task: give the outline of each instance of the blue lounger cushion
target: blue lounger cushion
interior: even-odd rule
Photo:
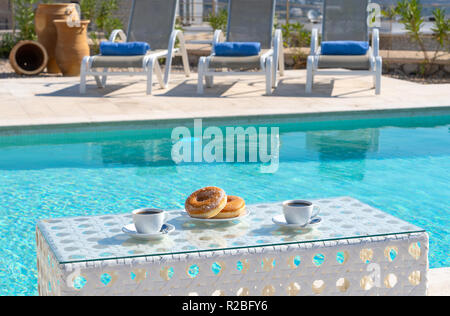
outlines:
[[[214,51],[216,56],[227,56],[237,57],[252,56],[259,55],[261,50],[261,44],[258,42],[224,42],[220,43],[216,43],[214,46]]]
[[[364,41],[326,41],[321,43],[321,54],[324,55],[365,55],[369,48],[369,43]]]
[[[119,43],[106,41],[100,42],[100,51],[101,55],[106,56],[130,56],[145,55],[150,48],[150,44],[143,42],[135,42]]]

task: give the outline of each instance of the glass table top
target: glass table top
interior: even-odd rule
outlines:
[[[154,241],[143,241],[132,238],[122,232],[122,227],[133,222],[131,214],[62,218],[43,220],[38,223],[38,227],[46,240],[59,263],[68,263],[103,260],[185,253],[278,245],[379,236],[403,233],[424,232],[424,230],[354,199],[350,197],[339,197],[312,201],[321,208],[320,216],[323,220],[319,225],[302,229],[289,228],[276,225],[272,221],[273,217],[282,213],[282,202],[276,203],[246,205],[251,215],[240,220],[214,223],[195,221],[188,217],[184,211],[178,210],[168,211],[169,215],[168,223],[174,225],[176,230],[162,239]]]

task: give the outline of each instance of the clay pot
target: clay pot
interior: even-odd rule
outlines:
[[[58,4],[39,4],[35,14],[35,30],[38,38],[38,42],[42,44],[46,48],[49,59],[47,66],[47,71],[50,73],[59,73],[61,72],[56,62],[55,55],[55,50],[57,39],[57,32],[53,21],[57,19],[66,19],[75,7],[74,4],[68,3],[60,3]]]
[[[57,30],[57,38],[58,38],[55,51],[57,63],[64,76],[78,76],[80,73],[80,68],[83,57],[90,55],[90,52],[87,37],[87,28],[90,21],[88,20],[84,20],[80,21],[80,27],[69,27],[66,22],[66,20],[55,20],[54,23]]]
[[[48,56],[45,47],[41,44],[37,42],[33,41],[21,41],[15,45],[11,51],[9,57],[10,64],[17,74],[24,75],[36,75],[40,73],[44,70],[47,65],[48,60]]]

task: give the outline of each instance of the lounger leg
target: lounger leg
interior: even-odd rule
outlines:
[[[279,51],[279,66],[279,71],[280,77],[282,77],[284,76],[285,66],[284,51],[283,44],[281,44],[281,47]]]
[[[372,77],[372,88],[376,89],[377,74],[376,63],[376,59],[374,56],[373,61],[371,61],[371,65],[370,70],[373,74]]]
[[[86,92],[86,76],[87,68],[89,57],[84,57],[81,64],[80,75],[80,94],[85,94]]]
[[[272,87],[273,85],[272,80],[273,76],[272,71],[273,71],[272,66],[273,61],[272,57],[268,57],[266,61],[266,95],[271,95],[272,93]]]
[[[272,84],[272,88],[275,89],[278,87],[277,71],[276,67],[274,70],[273,68],[271,72],[272,74],[272,78],[271,80]]]
[[[278,50],[274,60],[273,61],[273,88],[276,88],[278,85],[277,75],[279,74],[281,78],[282,77],[284,76],[285,65],[283,41],[281,40],[279,44]]]
[[[381,84],[382,66],[382,59],[379,55],[377,58],[376,56],[376,82],[375,91],[376,95],[379,95],[381,92]]]
[[[103,88],[102,81],[100,77],[98,76],[94,76],[94,77],[96,81],[97,86],[99,89]]]
[[[183,33],[179,31],[177,31],[176,36],[178,38],[179,42],[180,51],[181,53],[184,70],[186,77],[190,77],[190,69],[188,55],[186,47],[186,45]]]
[[[80,75],[80,86],[79,90],[80,94],[85,94],[86,92],[86,74],[82,72]]]
[[[314,58],[313,56],[309,56],[307,60],[307,74],[306,89],[306,93],[311,93],[312,91],[313,82],[314,78],[313,73],[314,62]]]
[[[155,65],[154,65],[157,78],[161,87],[161,88],[165,89],[167,86],[165,82],[164,81],[161,68],[158,60],[156,58],[155,61]]]
[[[169,54],[166,58],[165,73],[164,77],[164,81],[166,85],[167,87],[170,79],[170,75],[172,63],[172,60],[173,56],[169,53]]]
[[[190,67],[187,54],[183,54],[182,57],[183,61],[183,65],[185,74],[186,77],[190,77],[191,73],[190,72]]]
[[[186,77],[190,77],[190,68],[188,56],[187,51],[185,45],[182,45],[181,49],[181,53],[184,70]]]
[[[101,82],[103,88],[105,88],[106,87],[107,77],[105,74],[103,77],[102,75]],[[108,68],[104,68],[103,71],[105,73],[109,72],[108,71]]]
[[[153,76],[153,70],[155,66],[156,57],[150,57],[146,64],[147,78],[147,89],[146,91],[147,95],[151,95],[152,94],[152,90],[153,80],[152,82]]]
[[[272,76],[271,80],[272,84],[272,88],[277,88],[278,84],[277,80],[277,76],[279,61],[279,56],[274,56],[272,60],[272,71],[271,69]]]
[[[212,76],[205,76],[206,87],[209,88],[213,87],[214,81],[214,77]]]
[[[206,63],[206,59],[205,57],[201,57],[199,60],[198,71],[198,79],[197,92],[198,94],[202,94],[204,93],[203,80]]]
[[[275,72],[279,72],[280,77],[284,76],[285,65],[284,64],[284,48],[283,37],[281,29],[277,29],[275,32],[274,37],[274,53],[272,62],[273,66],[273,71]],[[275,88],[277,86],[276,77],[278,73],[274,73],[276,74],[273,74],[274,78],[274,82],[273,83]]]
[[[152,93],[152,83],[153,85],[152,79],[153,75],[152,77],[152,73],[150,70],[147,76],[147,86],[146,93],[147,95],[151,95]]]

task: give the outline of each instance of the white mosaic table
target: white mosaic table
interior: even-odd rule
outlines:
[[[248,205],[251,215],[243,220],[229,223],[202,223],[192,220],[179,211],[170,211],[169,222],[176,227],[176,231],[160,241],[138,241],[122,233],[121,227],[132,222],[131,214],[52,219],[40,221],[36,230],[39,283],[39,295],[285,295],[426,295],[428,263],[428,235],[424,230],[349,197],[341,197],[314,201],[321,207],[322,224],[312,229],[294,229],[282,228],[272,223],[272,217],[282,212],[281,203]]]

